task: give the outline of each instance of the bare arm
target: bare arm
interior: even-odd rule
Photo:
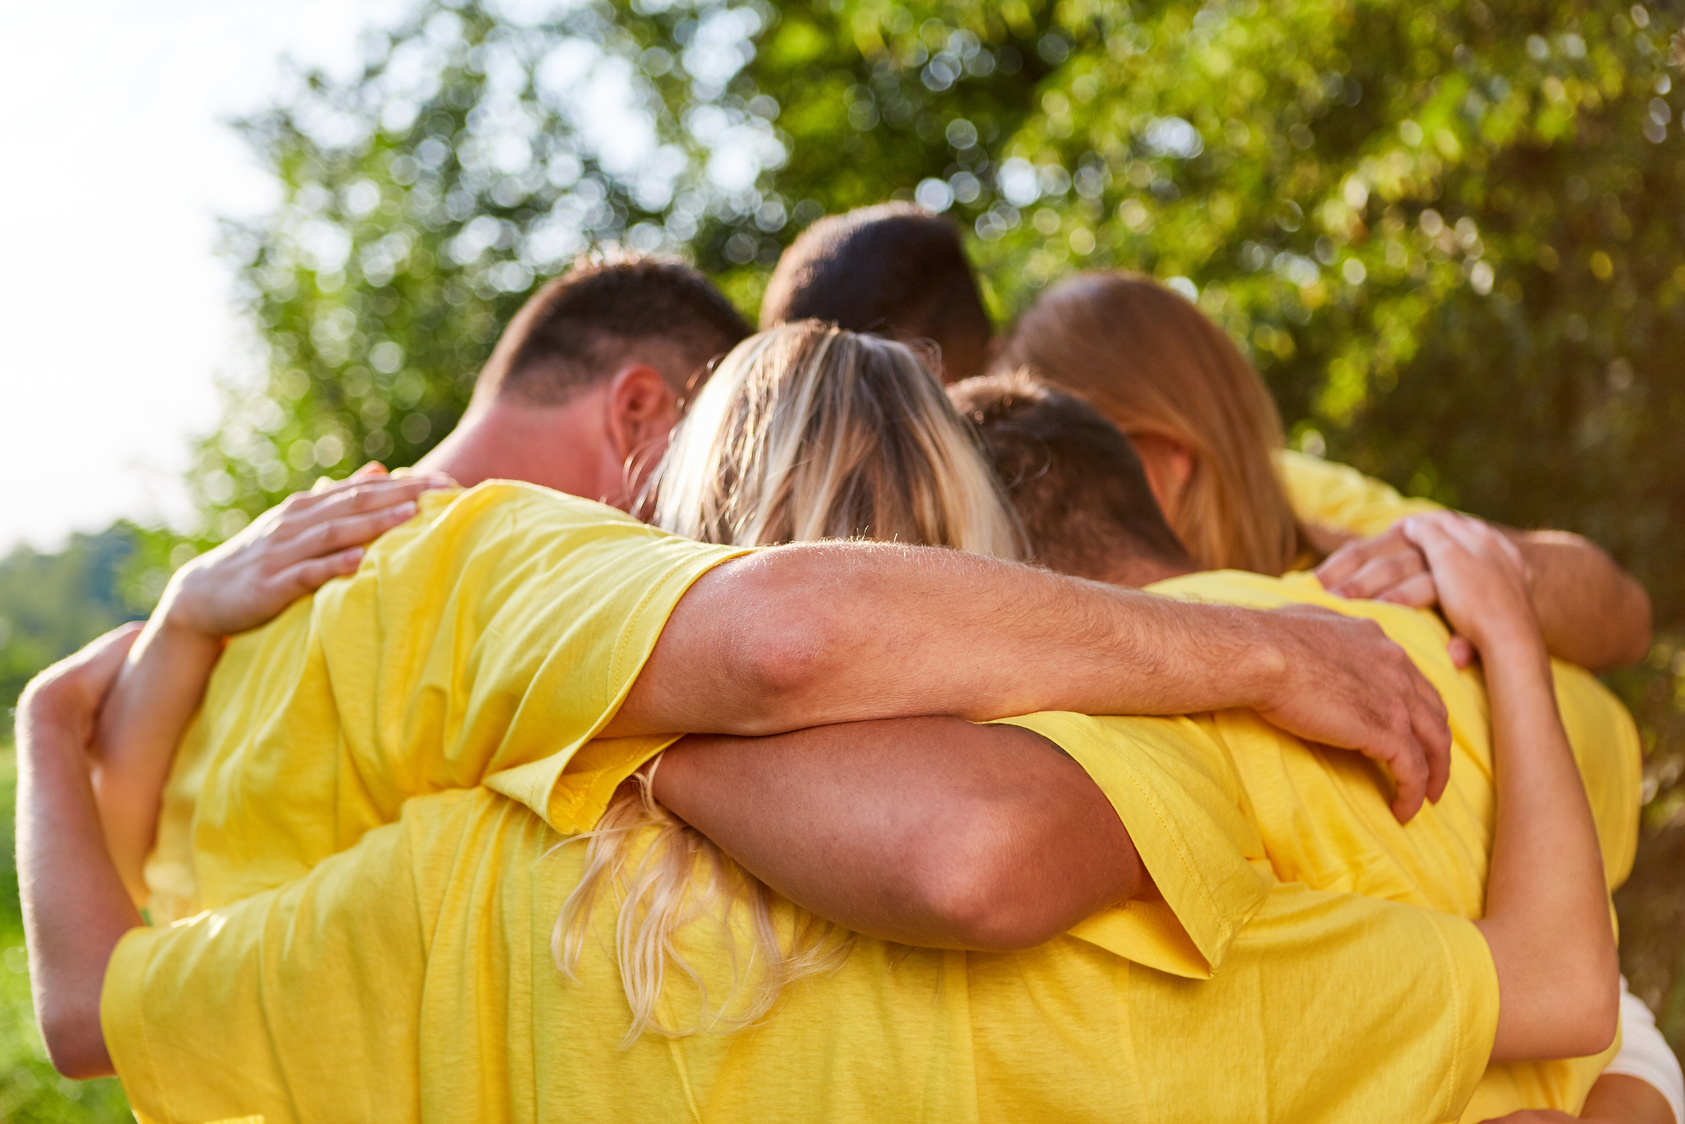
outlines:
[[[608,735],[680,731],[757,735],[856,720],[938,715],[984,720],[1054,708],[1094,714],[1177,714],[1246,706],[1301,737],[1366,753],[1389,764],[1400,789],[1393,810],[1404,820],[1442,791],[1448,770],[1449,737],[1443,704],[1407,657],[1373,623],[1317,611],[1258,612],[1225,606],[1186,603],[947,550],[852,543],[816,543],[777,548],[726,563],[699,580],[680,602]]]
[[[1641,1079],[1620,1074],[1604,1074],[1593,1084],[1579,1117],[1555,1110],[1543,1109],[1521,1110],[1486,1122],[1486,1124],[1576,1124],[1581,1121],[1599,1124],[1679,1124],[1671,1107],[1661,1093]]]
[[[1581,536],[1555,531],[1524,532],[1498,527],[1518,549],[1525,564],[1530,599],[1549,653],[1597,672],[1636,662],[1648,652],[1651,633],[1651,607],[1645,589],[1598,546]],[[1439,599],[1425,557],[1396,527],[1380,535],[1364,540],[1345,538],[1342,546],[1336,533],[1318,545],[1336,547],[1316,572],[1326,589],[1346,597],[1381,599],[1419,607],[1436,605]]]
[[[19,702],[16,727],[19,774],[17,797],[17,865],[35,1008],[51,1061],[63,1075],[80,1078],[108,1075],[113,1070],[100,1029],[99,1004],[106,964],[121,935],[142,922],[106,850],[93,795],[86,752],[99,702],[139,629],[128,625],[37,677]]]
[[[653,780],[655,797],[777,891],[820,916],[879,938],[930,947],[1009,949],[1040,945],[1094,912],[1138,894],[1148,881],[1127,831],[1103,793],[1078,765],[1039,735],[1011,726],[979,726],[953,719],[909,719],[823,727],[760,739],[707,736],[685,738],[666,752]]]
[[[160,800],[177,744],[197,708],[227,636],[259,626],[279,613],[286,605],[334,577],[353,572],[361,561],[363,544],[414,515],[416,495],[446,483],[435,477],[390,478],[366,470],[342,484],[291,497],[230,541],[177,571],[102,707],[94,747],[94,791],[107,843],[129,892],[137,902],[144,900],[143,863],[155,837]]]
[[[1548,656],[1534,620],[1522,571],[1512,545],[1478,521],[1434,516],[1406,520],[1403,532],[1423,551],[1433,569],[1443,608],[1460,634],[1477,648],[1485,668],[1493,723],[1496,821],[1484,919],[1477,922],[1490,947],[1498,977],[1501,1004],[1492,1061],[1584,1056],[1605,1048],[1615,1035],[1619,1005],[1618,964],[1597,837],[1581,780],[1557,711]]]

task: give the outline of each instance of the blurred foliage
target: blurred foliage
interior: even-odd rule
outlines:
[[[130,589],[126,578],[143,532],[121,521],[98,535],[76,534],[62,553],[43,554],[22,546],[0,561],[0,713],[9,712],[25,684],[38,671],[124,621],[143,618],[153,600],[143,591]]]
[[[949,212],[968,229],[994,311],[1008,317],[1048,281],[1077,268],[1129,267],[1154,273],[1192,296],[1246,347],[1276,392],[1296,443],[1485,517],[1582,531],[1612,550],[1652,591],[1660,638],[1649,663],[1614,678],[1646,731],[1649,836],[1623,910],[1629,970],[1677,1043],[1685,1040],[1685,921],[1677,871],[1685,818],[1685,439],[1685,223],[1681,3],[1401,0],[1219,0],[1184,2],[881,0],[575,0],[422,0],[404,27],[368,38],[364,71],[349,82],[307,73],[243,130],[284,191],[272,215],[227,234],[267,360],[257,379],[229,384],[226,422],[204,445],[194,479],[205,515],[199,544],[225,537],[282,494],[370,457],[408,464],[452,426],[499,329],[533,286],[581,249],[603,241],[688,253],[751,312],[779,249],[818,215],[895,195]]]

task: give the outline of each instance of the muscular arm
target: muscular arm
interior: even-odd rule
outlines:
[[[1580,536],[1558,531],[1521,532],[1504,529],[1520,550],[1528,570],[1531,597],[1547,648],[1553,655],[1593,671],[1609,670],[1640,661],[1650,649],[1652,618],[1650,600],[1644,588],[1597,545]]]
[[[1023,948],[1045,942],[1096,911],[1136,895],[1147,879],[1127,831],[1102,792],[1078,765],[1037,734],[1010,726],[979,726],[953,719],[909,719],[823,727],[760,739],[708,736],[687,737],[666,752],[653,780],[655,797],[773,888],[818,915],[875,937],[928,947]]]
[[[1171,600],[953,551],[850,543],[814,543],[778,548],[723,564],[697,582],[679,603],[634,688],[607,731],[609,735],[681,731],[758,735],[838,722],[930,715],[983,720],[1055,708],[1093,714],[1178,714],[1248,706],[1293,733],[1328,744],[1359,749],[1390,764],[1400,787],[1394,810],[1402,819],[1443,788],[1449,741],[1442,703],[1409,661],[1375,626],[1327,613],[1269,613]]]

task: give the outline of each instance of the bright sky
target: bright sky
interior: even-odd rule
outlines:
[[[258,214],[274,201],[273,190],[224,119],[259,106],[277,89],[283,55],[343,72],[355,66],[362,27],[392,25],[408,7],[406,0],[66,0],[47,4],[0,0],[0,103],[11,106],[0,206],[7,219],[0,262],[0,500],[0,556],[20,541],[56,550],[72,530],[99,530],[119,515],[146,521],[183,518],[188,504],[180,479],[188,461],[190,437],[213,429],[219,412],[214,378],[243,370],[242,328],[231,302],[231,268],[215,255],[216,216]]]

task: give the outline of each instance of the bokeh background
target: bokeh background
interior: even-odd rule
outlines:
[[[114,623],[146,612],[173,566],[232,534],[284,494],[373,458],[407,465],[452,427],[499,330],[530,291],[582,249],[608,241],[691,256],[752,315],[778,252],[817,216],[888,198],[913,199],[962,223],[994,313],[1004,325],[1045,282],[1078,269],[1124,267],[1152,272],[1196,300],[1246,348],[1275,392],[1295,444],[1487,518],[1586,533],[1641,578],[1655,600],[1657,640],[1646,662],[1608,678],[1639,718],[1647,751],[1644,829],[1638,866],[1619,898],[1625,971],[1676,1047],[1685,1045],[1685,350],[1685,3],[1303,0],[926,2],[922,0],[606,0],[395,3],[367,30],[336,29],[323,4],[299,10],[345,40],[337,68],[281,67],[235,129],[263,183],[262,205],[222,225],[216,244],[246,335],[218,358],[220,398],[184,455],[187,496],[159,527],[121,520],[50,551],[21,546],[0,563],[0,705],[10,705],[30,674]],[[0,1119],[123,1119],[120,1089],[58,1081],[33,1035],[13,867],[0,885]],[[10,409],[36,371],[0,370]],[[0,794],[9,813],[10,752],[0,756]]]

